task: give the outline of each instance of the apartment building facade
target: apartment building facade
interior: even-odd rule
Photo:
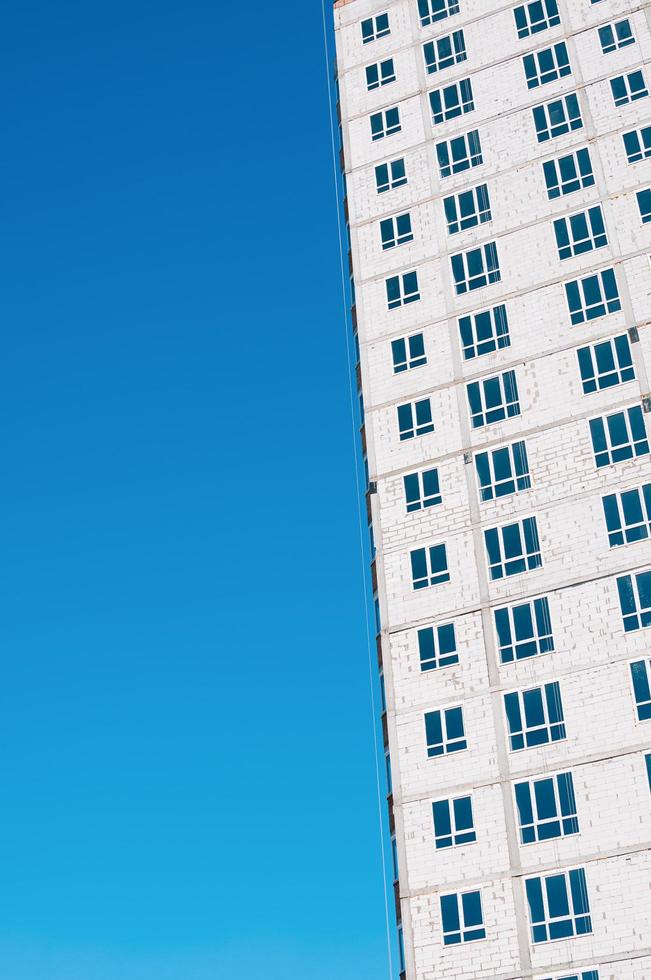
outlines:
[[[377,629],[400,956],[399,975],[409,980],[650,980],[651,964],[651,3],[632,0],[339,0],[334,4],[339,108],[359,393]]]

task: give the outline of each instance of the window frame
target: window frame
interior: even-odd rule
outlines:
[[[554,200],[595,185],[595,177],[588,147],[583,147],[543,162],[542,168],[548,199]],[[567,162],[571,160],[574,170],[574,176],[570,177],[562,175],[562,168]],[[583,162],[587,160],[588,169],[584,171]],[[552,175],[557,180],[555,184],[551,179]]]
[[[465,43],[465,37],[463,28],[440,37],[431,39],[425,42],[422,47],[426,75],[434,74],[467,60],[467,51]],[[447,46],[445,42],[449,42],[449,53],[440,49]]]
[[[607,246],[609,243],[606,229],[604,213],[601,204],[597,204],[554,219],[553,226],[559,260],[563,261],[580,256]]]
[[[436,543],[410,549],[409,553],[412,582],[412,591],[417,592],[430,588],[449,583],[451,579],[451,575],[446,542],[436,542]],[[424,556],[424,562],[422,570],[425,574],[417,574],[417,564],[422,564]],[[440,568],[438,562],[441,558]]]
[[[577,348],[577,358],[580,377],[584,395],[595,394],[602,391],[636,381],[635,366],[628,332],[601,339]],[[613,366],[608,370],[604,370],[604,365],[599,363],[600,358],[607,356],[609,351]],[[592,369],[592,374],[588,374],[588,368]],[[609,381],[612,376],[615,380]]]
[[[554,98],[532,107],[532,112],[537,140],[538,144],[547,142],[583,128],[583,119],[578,92],[571,92]],[[554,115],[558,114],[559,108],[562,106],[563,122],[554,122]],[[543,120],[546,126],[542,129],[539,124]]]
[[[557,0],[541,0],[540,5],[543,9],[544,21],[532,21],[532,13],[536,6],[536,0],[529,0],[513,9],[518,39],[523,39],[542,32],[560,24],[561,20]],[[522,12],[523,17],[518,18],[518,12]],[[522,22],[523,26],[518,23],[519,18]]]
[[[406,514],[418,513],[441,504],[442,500],[438,467],[435,466],[424,470],[421,469],[403,474],[403,486],[405,498]],[[413,486],[413,478],[417,479],[418,497],[408,495],[408,479]],[[436,488],[435,492],[428,492],[425,477],[431,476]]]
[[[441,923],[441,932],[444,946],[455,946],[485,940],[487,936],[481,894],[481,889],[474,888],[464,891],[440,894],[439,900]],[[480,917],[480,922],[469,926],[466,921],[466,908],[464,899],[473,897],[478,896]],[[459,926],[458,930],[445,930],[445,920],[447,914],[444,910],[444,901],[447,908],[451,899],[455,899],[456,909],[456,920]],[[458,940],[452,938],[446,939],[446,937],[453,937],[459,935]]]
[[[475,452],[473,460],[475,476],[480,504],[490,502],[526,492],[532,488],[532,482],[525,439],[508,442],[504,445]],[[510,474],[509,478],[497,477],[495,469],[495,456],[499,453],[505,453],[509,464]],[[490,483],[482,483],[482,476],[479,462],[481,458],[483,469],[485,459],[486,472],[490,479]],[[498,488],[505,484],[513,484],[513,489],[497,492]],[[522,472],[518,472],[519,463],[523,466]]]
[[[651,657],[647,656],[629,663],[629,674],[636,724],[643,724],[651,720]]]
[[[483,532],[485,557],[490,582],[498,582],[514,576],[528,573],[543,567],[542,553],[536,515],[526,515],[506,523],[485,528]],[[509,556],[511,544],[507,547],[505,541],[505,532],[511,532],[512,528],[517,528],[519,543],[522,549],[518,555]],[[494,541],[500,557],[498,562],[492,562],[491,555],[494,549]],[[507,567],[515,562],[519,566],[510,572]],[[532,551],[527,550],[530,540]]]
[[[436,709],[425,713],[426,747],[427,758],[436,758],[454,755],[458,752],[467,750],[468,746],[463,709],[463,705],[452,705],[446,708]],[[438,725],[441,731],[441,742],[430,742],[429,738],[427,718],[439,715]],[[462,735],[455,738],[450,738],[448,728],[449,730],[448,714],[457,713],[461,723]],[[431,751],[439,746],[441,751]]]
[[[386,193],[408,183],[404,157],[400,157],[380,164],[375,165],[374,169],[376,184],[376,190],[378,194]],[[402,164],[403,172],[402,177],[396,178],[393,173],[393,167],[397,164]],[[386,167],[386,182],[380,182],[380,174],[377,172]]]
[[[603,56],[636,43],[636,38],[629,17],[624,17],[617,21],[612,21],[602,25],[597,28],[597,32]],[[624,39],[620,38],[618,29],[623,23],[627,25],[630,31],[630,35],[625,36]],[[605,35],[610,30],[610,40],[605,40]]]
[[[506,304],[502,303],[474,311],[457,319],[461,349],[464,361],[472,360],[498,350],[504,349],[511,346],[509,323]],[[487,318],[491,329],[491,339],[480,339],[477,328],[480,318]],[[478,348],[486,346],[491,343],[495,344],[485,350]],[[468,337],[472,337],[472,343],[468,342]],[[474,350],[473,354],[466,353]]]
[[[600,469],[643,456],[648,455],[650,451],[650,444],[642,407],[638,403],[601,415],[587,419],[590,438],[596,469]],[[628,441],[616,444],[612,440],[612,426],[608,424],[610,419],[614,419],[623,416]],[[644,439],[634,437],[633,426],[631,419],[632,414],[641,421],[644,432]],[[595,446],[595,432],[598,427],[596,423],[600,423],[605,448],[597,450]],[[647,448],[636,452],[637,446],[643,447],[645,443]],[[630,454],[624,453],[627,446],[630,450]],[[609,457],[604,461],[600,461],[600,457]]]
[[[571,770],[564,770],[557,772],[545,773],[516,780],[512,783],[514,805],[520,846],[526,847],[552,840],[560,840],[580,833],[580,825],[574,787],[573,774]],[[553,816],[541,816],[540,809],[541,803],[535,786],[551,782],[555,811]],[[525,822],[520,797],[524,794],[517,794],[520,787],[527,787],[531,812],[531,822]],[[563,812],[564,802],[573,807],[571,811]],[[554,824],[558,824],[558,833],[551,833]],[[561,788],[561,778],[566,783],[565,788]],[[566,796],[565,802],[562,794]]]
[[[529,90],[535,89],[572,74],[572,69],[566,41],[560,40],[547,47],[525,54],[522,59],[525,81]],[[550,55],[551,67],[544,65],[542,60],[546,60]]]
[[[617,312],[621,312],[622,308],[618,282],[615,267],[611,266],[564,282],[564,289],[571,326],[576,326]],[[591,284],[588,288],[593,289],[592,279],[598,282],[599,296],[599,303],[587,305],[586,284]],[[581,305],[573,309],[572,304],[572,298],[575,293]],[[615,289],[614,296],[607,291],[613,284]],[[589,316],[591,309],[602,311]]]
[[[434,834],[435,850],[448,850],[472,844],[477,842],[477,836],[474,817],[474,809],[471,792],[461,795],[437,799],[432,801],[432,819]],[[456,804],[469,801],[470,816],[471,822],[467,828],[458,828],[459,817]],[[440,808],[447,805],[447,816],[450,829],[448,834],[438,832],[436,807]],[[449,837],[450,843],[439,843],[439,841],[447,841]]]
[[[560,685],[560,681],[541,681],[533,686],[504,692],[503,699],[509,753],[516,753],[541,748],[567,739],[567,728]],[[542,707],[542,723],[530,724],[527,717],[527,708],[526,695],[533,695],[537,691],[540,696],[540,705],[535,704],[533,700],[529,698],[529,710],[535,712]],[[512,715],[509,706],[517,703],[517,714],[520,728],[511,728]],[[551,708],[553,702],[557,715],[554,721]]]
[[[449,177],[483,165],[484,161],[479,130],[475,129],[435,144],[435,149],[440,179],[444,180]],[[456,148],[463,149],[466,155],[455,157]]]
[[[470,423],[472,431],[506,421],[521,415],[517,377],[515,369],[508,370],[482,377],[466,383],[466,396]],[[500,397],[500,401],[493,404],[487,400],[487,387],[497,381]],[[473,402],[478,403],[475,409]]]
[[[610,549],[616,548],[646,540],[651,539],[651,482],[624,489],[618,489],[601,497],[608,544]],[[642,520],[630,521],[630,508],[631,504],[639,509]],[[633,503],[633,494],[638,499]],[[610,521],[612,517],[616,518],[616,522]]]
[[[492,215],[489,191],[486,182],[461,191],[456,192],[442,199],[443,210],[446,223],[448,235],[454,235],[466,230],[492,221]],[[472,210],[464,213],[467,206],[466,202],[471,204]]]
[[[416,644],[418,649],[420,669],[420,673],[428,673],[433,670],[442,670],[460,663],[457,645],[455,622],[447,622],[419,628],[416,632]],[[425,636],[431,637],[431,651],[425,648]],[[446,649],[442,652],[442,644],[445,643]],[[432,656],[423,656],[431,652]]]
[[[433,126],[437,126],[465,115],[475,110],[475,105],[471,79],[469,76],[433,90],[428,93],[428,98]]]
[[[450,260],[452,271],[452,277],[456,295],[459,296],[492,285],[501,281],[501,271],[496,241],[491,241],[450,255]],[[479,258],[481,262],[481,271],[479,271]]]
[[[531,598],[526,598],[493,608],[493,625],[496,642],[496,650],[501,666],[546,655],[555,651],[554,634],[548,595],[542,595]],[[534,630],[529,637],[518,637],[518,625],[517,618],[519,611],[527,608],[530,622]],[[506,619],[509,643],[502,642],[507,636],[498,621]],[[546,632],[541,631],[541,620],[546,626]],[[525,646],[528,650],[518,653],[518,649]],[[536,646],[530,653],[528,648],[532,645]]]

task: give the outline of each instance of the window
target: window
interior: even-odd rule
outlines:
[[[634,574],[622,576],[617,579],[618,594],[625,632],[630,632],[651,626],[651,571],[646,571]]]
[[[383,193],[403,185],[407,184],[406,172],[404,159],[401,158],[379,165],[375,167],[376,188],[378,193]]]
[[[425,714],[425,720],[427,747],[427,754],[430,758],[467,749],[467,742],[465,736],[462,707],[458,706],[449,709],[433,711]]]
[[[405,213],[397,216],[382,220],[380,224],[381,241],[383,250],[387,250],[408,242],[413,241],[414,236],[412,231],[411,218],[409,213]]]
[[[429,94],[430,105],[432,112],[432,120],[435,125],[457,117],[474,110],[474,103],[471,82],[469,78],[434,91]]]
[[[450,623],[435,627],[427,627],[417,631],[421,672],[444,668],[458,663],[459,659],[456,646],[456,640],[454,624]]]
[[[468,384],[467,393],[472,427],[477,428],[520,415],[517,385],[514,371],[508,371],[501,374]]]
[[[498,527],[485,530],[484,534],[491,581],[494,581],[541,567],[542,563],[536,517],[531,517]]]
[[[415,591],[451,581],[448,567],[446,547],[444,543],[422,548],[416,549],[410,552],[410,556],[412,575],[412,586]]]
[[[438,801],[432,804],[435,840],[436,849],[442,849],[475,842],[477,838],[474,826],[472,800],[470,796]]]
[[[578,973],[566,974],[568,973],[559,974],[553,977],[545,977],[540,980],[599,980],[599,974],[597,970],[591,970],[582,971]],[[592,0],[592,2],[599,2],[599,0]]]
[[[616,337],[578,349],[577,354],[584,393],[590,393],[627,382],[636,379],[633,364],[629,339],[627,334],[623,334]]]
[[[467,57],[463,29],[426,43],[423,48],[426,70],[429,75],[466,60]]]
[[[497,449],[475,454],[475,464],[481,500],[487,501],[529,489],[531,484],[526,447],[525,442],[521,441]]]
[[[423,333],[419,333],[410,336],[396,339],[391,343],[393,366],[394,374],[401,373],[423,365],[427,363],[424,345]]]
[[[449,17],[459,12],[459,0],[418,0],[418,7],[420,18],[421,26],[426,26],[435,22]]]
[[[585,873],[583,869],[576,869],[527,879],[525,883],[530,919],[532,940],[534,944],[592,933],[592,927]]]
[[[642,70],[637,70],[625,75],[618,76],[610,80],[611,90],[615,106],[620,106],[642,98],[648,96],[648,92]]]
[[[550,682],[543,686],[506,694],[504,698],[509,736],[509,742],[512,752],[526,748],[539,746],[566,739],[566,734],[559,682]]]
[[[366,44],[381,38],[390,34],[389,19],[388,13],[383,13],[373,17],[366,19],[361,22],[361,30],[363,43]]]
[[[431,403],[429,398],[414,402],[410,402],[397,407],[400,438],[400,441],[405,441],[424,434],[434,431],[434,425],[432,420]]]
[[[447,225],[448,234],[453,234],[492,220],[487,184],[483,184],[466,191],[445,198],[443,202]]]
[[[440,896],[443,939],[444,945],[452,945],[484,939],[487,934],[484,926],[480,891],[470,891],[445,895]]]
[[[490,242],[480,247],[450,256],[456,293],[460,295],[499,281],[501,277],[496,242]]]
[[[509,330],[506,307],[501,305],[459,318],[459,328],[464,359],[470,359],[500,349],[510,346]]]
[[[400,115],[398,107],[393,107],[371,115],[370,121],[372,141],[376,141],[401,131]]]
[[[637,192],[637,200],[641,218],[643,224],[646,223],[651,222],[651,189],[645,189]]]
[[[371,91],[396,80],[396,76],[394,66],[394,60],[392,58],[370,65],[366,67],[366,76],[367,90]]]
[[[538,142],[545,142],[551,139],[575,130],[581,129],[583,125],[578,98],[574,92],[570,94],[533,108],[533,116]]]
[[[501,663],[508,663],[553,651],[554,645],[549,606],[547,597],[542,597],[495,610],[494,616]]]
[[[479,131],[475,130],[450,140],[437,144],[436,149],[441,179],[454,174],[459,173],[482,164],[483,160]],[[650,137],[650,154],[651,152],[651,127],[649,131]]]
[[[641,406],[636,406],[602,417],[590,420],[590,430],[595,461],[598,468],[650,453]]]
[[[649,785],[651,791],[651,754],[647,754],[645,757],[646,768],[647,774],[647,778]],[[595,979],[598,980],[598,978]]]
[[[514,13],[518,38],[524,38],[547,29],[560,23],[560,17],[558,9],[557,0],[533,0],[515,8]]]
[[[621,304],[614,269],[610,268],[602,271],[565,284],[565,288],[572,326],[621,310]]]
[[[606,246],[608,243],[601,206],[596,206],[584,211],[554,221],[554,228],[559,257],[562,260],[585,253]]]
[[[638,541],[648,539],[651,535],[651,484],[645,484],[639,487],[624,491],[620,491],[603,497],[603,506],[609,544],[611,548]]]
[[[651,156],[651,126],[626,132],[628,133],[623,134],[623,139],[628,163],[631,164]]]
[[[635,39],[629,20],[626,18],[619,21],[604,25],[598,29],[598,33],[603,55],[634,43]]]
[[[566,76],[572,73],[566,43],[560,42],[552,46],[524,56],[523,62],[528,89],[532,89]]]
[[[553,776],[536,779],[515,784],[515,795],[519,824],[521,844],[526,844],[573,835],[579,833],[579,828],[572,774],[568,772]]]
[[[637,715],[639,721],[651,720],[651,660],[640,660],[630,665],[631,675]]]
[[[439,484],[438,469],[432,469],[410,474],[404,476],[404,484],[407,514],[440,504],[442,500]]]
[[[389,310],[420,300],[420,295],[418,285],[417,271],[412,271],[398,276],[389,277],[385,282],[388,306]]]
[[[587,147],[544,163],[543,168],[548,197],[552,199],[575,192],[586,187],[593,186],[595,182],[590,156]]]

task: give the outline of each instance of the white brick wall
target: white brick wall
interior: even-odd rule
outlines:
[[[512,3],[501,0],[460,0],[460,13],[421,28],[415,0],[351,0],[335,7],[339,88],[369,474],[378,491],[371,496],[397,845],[408,980],[545,980],[597,968],[600,980],[646,980],[651,976],[650,883],[651,799],[644,755],[651,750],[651,722],[638,722],[630,682],[630,662],[648,653],[649,631],[624,633],[616,583],[617,575],[651,567],[651,540],[610,549],[603,514],[602,495],[651,481],[650,454],[596,470],[588,420],[637,404],[651,391],[651,224],[641,225],[635,191],[651,185],[651,159],[628,164],[621,134],[651,122],[651,97],[615,108],[610,89],[611,77],[643,67],[651,86],[651,2],[647,0],[558,0],[562,24],[520,40],[515,32]],[[588,936],[532,945],[524,889],[526,875],[584,866],[594,931]],[[520,844],[513,783],[561,771],[572,771],[579,826],[577,835],[524,845]],[[503,695],[551,681],[560,683],[566,729],[564,741],[510,752]],[[499,663],[493,619],[494,608],[541,595],[548,596],[555,650],[516,663]],[[482,532],[533,514],[537,520],[543,566],[493,583],[489,578]],[[578,373],[577,348],[637,328],[640,340],[632,343],[636,380],[585,395]],[[494,501],[480,502],[473,455],[521,439],[526,441],[532,488]],[[572,327],[563,284],[604,268],[615,268],[622,310]],[[520,415],[472,430],[465,385],[507,370],[516,372]],[[487,939],[454,946],[442,945],[440,894],[480,889]],[[600,203],[603,207],[608,245],[561,262],[558,255],[552,221]],[[497,351],[464,361],[458,318],[503,303],[507,309],[511,344]],[[448,849],[435,849],[432,802],[472,794],[477,842]],[[450,256],[489,241],[497,244],[501,281],[457,296],[452,279]],[[596,181],[584,190],[548,200],[542,163],[582,147],[588,147]],[[468,749],[449,756],[427,758],[424,713],[462,705]],[[583,128],[538,144],[531,107],[577,91]],[[492,219],[479,226],[448,236],[443,199],[482,183],[488,185]],[[531,90],[526,87],[521,56],[561,40],[567,43],[573,74]],[[417,629],[453,622],[460,663],[443,669],[420,671]],[[480,134],[483,164],[441,179],[435,145],[476,128]],[[443,124],[432,125],[428,92],[470,77],[475,109]],[[445,542],[451,581],[414,592],[409,551]],[[405,474],[436,467],[443,502],[408,515],[403,484]],[[422,45],[463,28],[468,60],[426,75]],[[424,398],[430,398],[435,431],[408,441],[399,440],[397,405]],[[400,374],[393,374],[391,340],[422,332],[428,364]],[[418,273],[420,301],[388,311],[385,278],[414,270]],[[637,42],[605,56],[601,49],[596,26],[628,16]],[[409,211],[415,240],[386,252],[381,249],[380,220]],[[376,190],[374,167],[402,156],[409,183],[380,195]],[[397,105],[402,132],[372,142],[369,115]],[[397,80],[368,93],[364,67],[393,56]],[[371,44],[361,44],[360,21],[388,10],[392,34]]]

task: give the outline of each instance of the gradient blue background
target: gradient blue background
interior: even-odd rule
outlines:
[[[2,506],[0,606],[0,974],[8,980],[333,980],[377,980],[387,974],[364,621],[320,6],[316,0],[266,5],[193,0],[115,0],[111,3],[23,0],[4,7],[0,63],[2,102],[2,345],[0,355]]]

